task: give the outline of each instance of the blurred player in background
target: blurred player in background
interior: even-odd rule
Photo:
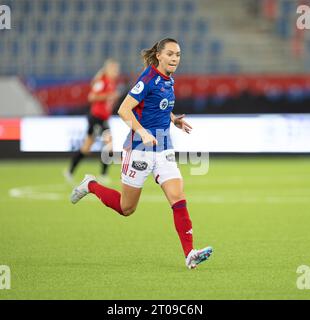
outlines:
[[[73,175],[78,165],[83,158],[90,153],[90,150],[97,137],[102,135],[104,146],[103,152],[108,153],[111,157],[112,149],[112,138],[108,124],[108,120],[112,113],[116,102],[119,98],[119,94],[117,90],[116,82],[119,75],[120,67],[118,62],[112,59],[108,59],[104,64],[104,65],[96,74],[91,83],[91,90],[88,96],[88,100],[91,105],[90,111],[88,117],[88,129],[86,138],[81,148],[72,158],[69,170],[65,170],[64,175],[68,182],[73,182]],[[107,184],[111,181],[108,176],[108,164],[102,163],[100,182]]]
[[[197,250],[193,248],[192,224],[189,215],[183,189],[183,180],[179,169],[177,165],[169,131],[171,122],[185,132],[190,133],[192,127],[183,120],[184,115],[176,116],[172,113],[175,100],[174,89],[174,81],[171,76],[176,70],[179,64],[181,52],[177,40],[167,38],[158,42],[151,48],[142,52],[144,63],[146,68],[139,78],[136,84],[128,94],[122,103],[118,112],[120,116],[131,128],[124,146],[122,165],[122,189],[121,193],[115,190],[100,185],[92,175],[86,175],[81,184],[74,189],[71,196],[72,203],[76,203],[88,193],[93,193],[107,206],[113,209],[123,216],[130,216],[135,210],[139,200],[144,182],[151,172],[155,181],[160,185],[173,211],[175,227],[180,239],[184,253],[186,266],[191,269],[196,267],[200,263],[208,259],[212,252],[212,247]]]

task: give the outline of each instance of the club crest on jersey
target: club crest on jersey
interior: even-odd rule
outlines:
[[[141,81],[140,81],[132,88],[131,93],[135,94],[139,94],[143,91],[144,87],[144,83]]]
[[[169,104],[168,99],[164,98],[166,99],[162,99],[160,102],[159,106],[161,110],[165,110],[168,106]]]

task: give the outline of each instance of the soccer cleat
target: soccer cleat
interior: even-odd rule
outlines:
[[[206,260],[209,258],[213,251],[212,247],[207,247],[199,250],[193,249],[188,255],[185,261],[186,266],[190,269],[193,269],[197,267],[197,265]]]
[[[92,175],[85,175],[85,176],[82,182],[76,187],[73,190],[70,198],[72,203],[75,204],[85,196],[89,193],[88,184],[92,181],[96,181],[96,177]]]

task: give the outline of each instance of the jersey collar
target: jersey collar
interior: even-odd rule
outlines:
[[[162,73],[153,65],[151,66],[154,71],[155,71],[162,77],[166,80],[171,80],[171,78],[167,76]]]

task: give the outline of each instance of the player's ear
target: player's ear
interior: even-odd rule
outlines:
[[[157,51],[156,56],[156,57],[159,62],[160,53],[158,52]]]

